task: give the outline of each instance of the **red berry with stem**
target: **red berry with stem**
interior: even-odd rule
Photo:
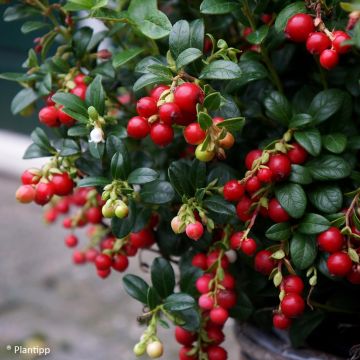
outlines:
[[[212,345],[213,346],[209,346],[207,349],[208,360],[225,360],[228,358],[226,350],[220,346]]]
[[[147,228],[145,228],[140,231],[135,233],[131,233],[130,236],[130,244],[137,248],[144,248],[149,247],[154,244],[155,240],[154,234],[153,231]]]
[[[97,269],[97,275],[101,278],[105,279],[106,278],[111,274],[111,269],[109,268],[107,269],[101,270]]]
[[[213,297],[210,296],[210,294],[202,294],[199,298],[198,303],[200,308],[206,310],[211,310],[214,306],[214,301]]]
[[[244,194],[245,190],[244,186],[238,181],[234,179],[229,181],[224,185],[223,194],[224,198],[228,201],[239,201]]]
[[[292,16],[288,21],[285,29],[285,33],[288,38],[295,42],[305,42],[310,34],[315,30],[313,19],[310,15],[301,13]]]
[[[347,254],[343,252],[337,252],[330,255],[327,261],[327,266],[330,274],[337,276],[342,277],[346,276],[351,270],[352,268],[352,262],[348,254]]]
[[[103,218],[101,210],[99,207],[90,207],[86,212],[86,217],[89,223],[94,224],[99,224]]]
[[[248,193],[252,194],[253,193],[257,192],[261,187],[262,186],[260,181],[258,177],[255,175],[251,177],[246,181],[245,187]]]
[[[63,107],[60,107],[58,111],[58,118],[61,124],[62,124],[69,127],[75,124],[75,119],[74,119],[69,115],[63,111]]]
[[[190,347],[182,347],[179,352],[179,360],[197,360],[198,358],[196,354],[192,355],[188,355],[192,352],[192,348]]]
[[[272,181],[273,175],[272,171],[268,168],[260,168],[257,173],[257,177],[260,181],[261,182],[266,184],[267,183],[271,183]]]
[[[334,38],[332,42],[332,45],[334,49],[338,54],[342,54],[346,53],[351,49],[351,45],[345,45],[344,42],[351,39],[351,37],[345,32],[341,31],[337,31],[333,33],[334,37]]]
[[[195,267],[199,268],[203,270],[206,270],[207,268],[207,258],[206,254],[202,253],[197,253],[199,254],[195,254],[192,259],[192,265]]]
[[[42,108],[39,112],[39,121],[44,124],[50,127],[55,127],[59,126],[58,111],[58,109],[54,106],[47,106]]]
[[[230,289],[230,290],[234,289],[236,284],[235,283],[235,278],[229,273],[225,273],[223,278],[220,283],[225,289]]]
[[[44,221],[47,223],[51,223],[55,222],[58,216],[58,211],[54,208],[50,208],[52,209],[48,209],[44,214]]]
[[[86,85],[84,80],[86,76],[84,74],[80,73],[74,77],[73,81],[74,81],[76,85]]]
[[[40,178],[40,176],[37,176],[30,171],[32,170],[26,170],[22,173],[21,177],[21,181],[23,185],[29,185],[36,184],[39,182]]]
[[[210,312],[210,319],[214,324],[221,325],[225,324],[225,323],[229,317],[228,311],[224,308],[220,307],[215,307],[217,308],[213,308]]]
[[[196,241],[200,239],[202,236],[204,232],[204,230],[203,226],[199,221],[195,221],[195,223],[191,223],[187,225],[185,231],[186,231],[186,235],[191,239]]]
[[[153,142],[157,145],[162,146],[166,146],[170,144],[173,140],[174,136],[174,132],[172,127],[168,125],[160,123],[155,123],[151,128],[150,132],[150,136]]]
[[[123,248],[124,251],[128,257],[132,257],[136,255],[138,250],[138,248],[137,248],[131,244],[129,243],[127,244],[125,244]]]
[[[329,70],[330,70],[337,66],[338,62],[339,62],[339,58],[338,54],[335,50],[331,49],[326,49],[328,50],[324,50],[320,55],[320,58],[319,58],[321,66],[326,69]]]
[[[273,317],[273,326],[278,329],[280,330],[284,330],[289,328],[292,322],[293,321],[281,313],[279,314],[275,314]]]
[[[179,326],[176,326],[175,331],[175,337],[177,342],[182,345],[187,346],[191,346],[197,339],[197,334],[189,331]]]
[[[73,253],[72,257],[73,263],[78,265],[85,264],[86,262],[86,258],[85,253],[81,251],[75,250]]]
[[[177,123],[182,116],[181,110],[177,104],[172,102],[167,102],[169,103],[165,103],[159,107],[159,117],[162,122],[166,124],[171,125],[174,123]]]
[[[167,85],[161,85],[157,86],[151,90],[150,95],[153,98],[157,101],[160,99],[161,94],[165,91],[170,89],[171,88]]]
[[[271,155],[268,164],[268,166],[272,172],[274,181],[281,181],[285,179],[290,175],[291,171],[291,164],[290,160],[287,155],[281,154]]]
[[[263,274],[264,275],[270,275],[276,264],[274,259],[271,258],[272,254],[270,251],[266,250],[262,250],[257,253],[255,257],[254,264],[255,270]]]
[[[80,99],[85,100],[86,96],[87,86],[85,85],[80,85],[80,84],[78,85],[70,91],[70,93],[79,97]]]
[[[286,294],[282,300],[280,305],[282,313],[288,318],[292,318],[300,316],[304,311],[305,307],[305,303],[302,297],[298,294],[294,293],[289,293],[291,294]]]
[[[237,299],[235,291],[231,290],[225,290],[227,289],[223,290],[220,290],[216,295],[216,297],[218,305],[226,309],[230,309],[234,307],[236,304]]]
[[[86,260],[90,262],[94,262],[96,258],[99,253],[97,249],[93,248],[88,248],[90,249],[86,250],[85,254],[86,258]]]
[[[236,232],[232,234],[230,238],[230,245],[231,249],[236,250],[240,249],[242,241],[243,241],[244,233],[245,232]]]
[[[204,99],[204,93],[202,89],[198,85],[194,83],[184,83],[178,86],[177,86],[174,92],[174,102],[179,106],[182,111],[189,113],[196,113],[196,105],[199,103],[203,103]]]
[[[66,173],[59,174],[55,174],[52,176],[51,183],[53,184],[54,188],[54,193],[57,195],[61,196],[65,196],[71,194],[75,185],[74,182],[68,173],[64,172]]]
[[[140,99],[139,99],[136,106],[137,113],[142,117],[148,118],[153,115],[157,114],[158,110],[156,101],[154,98],[150,97],[144,97]]]
[[[214,278],[212,274],[205,273],[205,274],[201,276],[196,280],[195,284],[196,288],[199,292],[199,293],[204,294],[208,293],[210,290],[210,283],[213,279]]]
[[[65,242],[66,246],[72,248],[72,247],[76,247],[78,244],[78,239],[75,235],[71,234],[69,235],[65,238]]]
[[[206,136],[206,132],[201,128],[199,123],[195,122],[196,123],[192,123],[185,127],[184,132],[184,137],[187,143],[193,145],[197,145],[201,144],[204,140]]]
[[[252,256],[256,253],[257,247],[255,240],[251,238],[245,238],[241,245],[241,250],[244,254],[248,256]]]
[[[23,185],[19,187],[16,192],[16,198],[19,202],[24,203],[29,203],[35,200],[36,192],[32,185]]]
[[[344,237],[339,229],[335,227],[330,227],[329,229],[321,233],[317,236],[317,241],[320,248],[324,251],[331,253],[337,252],[341,250],[344,244]]]
[[[354,265],[351,270],[347,275],[347,280],[351,283],[355,285],[360,285],[360,269],[359,265]]]
[[[211,252],[210,252],[207,257],[207,268],[210,269],[218,260],[221,255],[221,268],[226,269],[229,267],[229,261],[226,255],[224,253],[222,256],[221,253],[219,250],[215,250]]]
[[[128,121],[127,128],[127,132],[129,136],[135,139],[141,139],[147,136],[150,132],[150,126],[148,122],[144,117],[136,116],[132,118]]]
[[[236,208],[237,216],[244,222],[245,222],[251,219],[252,215],[250,209],[252,202],[249,197],[248,198],[245,194],[240,200],[237,205]]]
[[[34,200],[37,204],[42,205],[44,205],[48,203],[51,199],[55,192],[54,185],[50,183],[41,182],[36,185],[35,192],[35,196]]]
[[[128,267],[129,263],[128,257],[126,255],[122,254],[116,254],[112,260],[112,268],[117,271],[121,272],[125,271]]]
[[[300,294],[303,292],[304,286],[303,280],[298,276],[296,275],[288,275],[283,279],[282,286],[286,294],[287,293],[295,293]]]
[[[208,326],[206,329],[208,339],[210,340],[212,345],[218,345],[222,343],[225,339],[225,336],[223,332],[219,327],[215,326]]]
[[[290,159],[291,163],[296,164],[302,164],[306,161],[308,157],[308,153],[307,152],[301,145],[296,142],[295,142],[291,144],[293,146],[287,153],[288,158]]]
[[[331,41],[327,35],[325,33],[321,32],[312,32],[308,37],[306,41],[306,47],[308,51],[312,54],[318,54],[318,55],[324,51],[325,50],[331,47]]]
[[[272,198],[269,202],[268,207],[268,214],[271,220],[277,223],[285,222],[289,220],[290,218],[289,214],[284,210],[279,202],[276,198]]]
[[[245,165],[248,170],[251,170],[253,166],[254,161],[261,157],[263,152],[262,150],[258,149],[253,149],[255,150],[251,150],[246,156],[245,161]]]
[[[98,270],[109,270],[112,264],[112,260],[109,255],[107,255],[102,253],[98,255],[97,256],[95,259],[95,265]]]

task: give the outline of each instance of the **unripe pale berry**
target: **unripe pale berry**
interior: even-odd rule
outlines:
[[[21,185],[16,192],[16,198],[19,202],[24,203],[28,203],[32,202],[35,198],[35,190],[32,185]]]
[[[204,232],[204,230],[203,226],[199,221],[195,221],[195,223],[191,223],[186,226],[186,235],[191,239],[196,241],[200,239],[202,236]]]
[[[163,355],[163,351],[164,351],[162,343],[159,341],[154,341],[150,343],[149,343],[146,348],[146,351],[149,357],[152,358],[152,359],[161,357]]]

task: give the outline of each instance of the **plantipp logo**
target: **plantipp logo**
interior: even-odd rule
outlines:
[[[37,346],[29,347],[18,345],[7,345],[6,348],[9,351],[14,353],[15,354],[28,354],[40,356],[44,356],[49,355],[51,351],[49,347],[43,347]]]

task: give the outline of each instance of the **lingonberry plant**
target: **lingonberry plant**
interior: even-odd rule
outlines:
[[[147,327],[133,351],[138,356],[160,357],[165,352],[156,328],[175,324],[175,338],[180,345],[179,360],[224,360],[228,352],[220,345],[224,340],[223,327],[229,317],[270,330],[288,330],[293,346],[308,345],[344,354],[358,341],[360,302],[360,176],[358,158],[360,147],[359,118],[359,89],[360,5],[331,0],[281,1],[230,0],[176,1],[134,0],[113,2],[94,0],[71,0],[56,2],[44,0],[25,0],[6,8],[4,21],[26,20],[21,27],[22,32],[38,34],[24,64],[25,73],[4,73],[1,78],[18,82],[23,87],[11,104],[13,113],[27,114],[37,109],[40,126],[31,133],[32,143],[23,158],[47,157],[42,169],[25,169],[16,197],[22,203],[34,202],[44,207],[44,219],[50,224],[62,218],[62,226],[69,230],[64,245],[73,249],[74,264],[92,263],[101,279],[108,277],[112,271],[125,272],[132,256],[149,248],[159,254],[150,267],[151,285],[138,276],[128,274],[122,278],[126,292],[145,306],[138,320]],[[104,31],[94,31],[84,20],[94,17],[104,25]],[[76,229],[87,227],[87,239],[80,239]]]

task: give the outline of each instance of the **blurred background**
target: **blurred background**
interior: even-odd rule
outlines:
[[[40,358],[59,360],[97,360],[110,359],[133,360],[132,348],[142,334],[143,329],[137,325],[136,318],[142,311],[141,305],[127,296],[122,288],[121,275],[115,272],[106,280],[98,279],[93,266],[73,266],[71,260],[71,251],[64,246],[63,240],[66,233],[59,223],[52,226],[46,225],[42,219],[42,209],[35,205],[21,205],[16,202],[14,194],[18,186],[21,172],[26,168],[39,166],[47,160],[22,160],[22,154],[30,143],[29,134],[34,127],[39,125],[36,112],[30,117],[13,116],[10,111],[11,100],[20,89],[17,83],[0,80],[0,98],[1,106],[0,129],[0,225],[1,232],[0,255],[0,360],[23,359],[34,359],[32,356],[16,355],[6,347],[15,345],[49,347],[51,354]],[[22,34],[18,23],[5,23],[0,19],[0,72],[23,72],[21,65],[36,35],[26,36]],[[175,342],[172,330],[160,330],[160,336],[166,346],[164,360],[176,360],[179,347]],[[229,352],[229,359],[234,360],[239,359],[239,350],[233,334],[232,322],[226,327],[227,339],[225,346]],[[128,272],[139,273],[138,260],[133,258]],[[151,257],[146,254],[144,259],[151,263]],[[1,6],[1,18],[5,7]]]

